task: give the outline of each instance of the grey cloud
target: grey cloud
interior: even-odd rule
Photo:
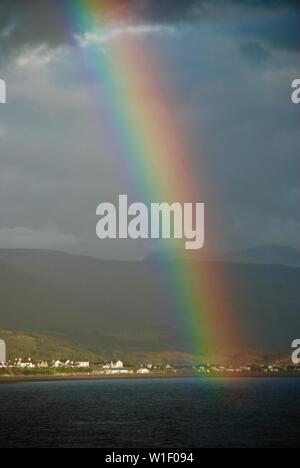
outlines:
[[[209,20],[194,29],[178,23],[181,34],[159,36],[154,34],[147,40],[168,71],[159,75],[159,85],[168,89],[176,98],[178,113],[177,117],[184,133],[190,143],[191,153],[186,155],[186,165],[193,168],[195,176],[202,188],[208,216],[207,232],[220,233],[214,244],[209,235],[207,247],[225,250],[257,244],[280,243],[300,247],[298,234],[300,194],[299,185],[299,108],[290,103],[290,82],[297,74],[298,64],[290,49],[279,47],[274,51],[271,46],[275,38],[267,40],[262,27],[259,33],[247,27],[239,18],[232,21]],[[0,189],[1,209],[0,242],[12,242],[21,247],[34,244],[48,248],[62,248],[107,257],[112,256],[132,258],[137,249],[147,250],[148,245],[126,242],[98,242],[95,235],[96,205],[102,201],[115,201],[118,193],[128,193],[133,201],[137,199],[130,180],[131,170],[117,144],[117,138],[106,125],[110,105],[98,91],[100,82],[82,71],[72,47],[66,47],[59,61],[25,63],[21,66],[12,61],[7,65],[8,104],[0,108]],[[38,44],[41,36],[44,44],[47,35],[41,31],[31,39],[29,32],[26,41],[34,46]],[[63,32],[50,40],[54,50],[63,40]],[[12,36],[15,30],[14,23],[7,23],[6,37]],[[279,22],[281,18],[278,7],[272,16]],[[10,39],[16,47],[23,47],[24,42]],[[48,229],[49,223],[56,225],[57,229]],[[202,176],[203,167],[207,173],[207,178]],[[261,22],[265,21],[268,16],[262,15]],[[216,218],[210,226],[210,216]]]
[[[78,244],[78,239],[72,234],[62,233],[57,230],[55,226],[46,225],[42,230],[36,230],[22,227],[6,228],[0,228],[0,248],[19,248],[40,249],[61,250],[65,250],[69,251],[74,249]]]
[[[228,22],[241,20],[241,28],[236,30],[237,34],[248,35],[251,40],[261,39],[267,41],[273,48],[282,47],[294,50],[298,49],[299,39],[299,7],[298,2],[291,0],[287,1],[273,0],[266,2],[260,2],[256,0],[232,0],[225,2],[218,0],[211,1],[203,0],[108,0],[101,2],[103,14],[110,18],[110,10],[118,12],[118,20],[128,22],[192,23],[198,28],[202,21],[223,22]],[[0,3],[0,55],[2,66],[4,60],[9,54],[17,53],[24,48],[44,43],[52,47],[56,47],[61,44],[74,41],[74,35],[86,26],[87,10],[79,6],[79,2],[74,0],[15,0]],[[289,15],[285,22],[280,18],[284,14]],[[250,21],[252,17],[258,19],[253,25]],[[81,15],[79,22],[77,16]]]
[[[246,39],[260,41],[266,46],[275,49],[279,49],[299,53],[300,33],[300,10],[280,9],[267,16],[264,16],[253,21],[243,21],[234,27],[234,32],[239,36]]]
[[[0,56],[2,63],[5,57],[29,46],[40,44],[45,42],[51,46],[56,46],[67,40],[68,35],[66,31],[59,20],[59,5],[48,0],[29,0],[25,2],[21,0],[14,0],[7,2],[1,2],[0,7]]]
[[[270,58],[270,53],[263,46],[260,42],[256,41],[249,41],[242,43],[240,47],[241,54],[248,60],[254,63],[259,64],[263,63],[264,62]]]

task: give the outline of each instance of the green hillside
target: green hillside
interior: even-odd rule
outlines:
[[[60,336],[61,337],[47,335],[42,333],[34,332],[0,330],[0,337],[6,341],[8,358],[10,360],[17,358],[27,359],[29,357],[34,360],[54,360],[59,359],[63,361],[68,360],[87,360],[93,363],[108,361],[112,359],[121,359],[126,363],[132,365],[144,363],[154,363],[160,365],[172,364],[181,365],[191,364],[199,362],[199,358],[188,353],[172,352],[128,352],[121,350],[107,351],[104,353],[98,350],[96,346],[90,348],[86,345],[76,342],[72,342],[69,338]]]
[[[139,262],[126,262],[108,261],[56,252],[32,250],[0,250],[0,329],[18,331],[30,335],[36,333],[40,335],[54,337],[53,347],[70,347],[67,354],[75,351],[78,342],[88,352],[101,356],[121,351],[130,355],[141,353],[184,353],[191,337],[183,327],[166,292],[172,287],[161,273],[161,266],[155,259]],[[218,262],[218,267],[231,282],[236,313],[237,326],[244,339],[245,347],[269,349],[288,349],[300,327],[299,300],[300,269],[281,265],[273,265]],[[175,270],[177,259],[170,259],[166,269]],[[39,347],[38,340],[34,346]],[[64,343],[59,342],[60,336]]]
[[[133,352],[121,350],[107,351],[104,354],[95,347],[89,347],[81,343],[71,341],[66,337],[51,336],[42,333],[17,331],[0,330],[0,337],[5,340],[7,347],[7,359],[12,361],[16,358],[26,359],[30,357],[33,360],[45,360],[49,361],[58,359],[62,361],[71,360],[76,361],[87,360],[93,363],[121,359],[128,365],[138,365],[151,363],[155,365],[165,366],[167,363],[176,366],[181,366],[197,364],[205,362],[216,362],[220,364],[231,364],[236,365],[268,363],[279,366],[290,364],[290,353],[275,353],[271,351],[260,351],[246,348],[244,349],[229,350],[221,355],[202,355],[198,356],[187,353],[174,351],[154,352]]]
[[[30,357],[34,360],[52,360],[57,359],[68,360],[88,360],[94,362],[102,359],[104,357],[94,352],[93,352],[83,345],[79,343],[69,341],[65,338],[51,336],[40,333],[33,333],[18,331],[14,331],[0,330],[0,337],[5,340],[7,347],[7,358],[11,360],[18,358],[26,359],[26,358]]]

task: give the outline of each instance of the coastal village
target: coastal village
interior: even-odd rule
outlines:
[[[4,341],[0,339],[0,370],[2,375],[11,374],[37,375],[54,374],[84,374],[94,376],[103,376],[130,375],[135,374],[142,375],[161,374],[166,373],[171,374],[185,372],[189,372],[195,374],[230,375],[249,374],[267,374],[272,375],[288,373],[300,373],[300,366],[294,365],[277,366],[270,364],[266,365],[260,364],[249,364],[241,366],[226,365],[222,365],[207,363],[191,366],[174,366],[169,364],[159,365],[151,363],[141,363],[138,365],[125,365],[123,361],[119,360],[107,362],[90,362],[86,360],[77,361],[56,359],[48,361],[46,360],[34,360],[29,357],[27,359],[17,358],[13,360],[7,360],[6,355],[6,345]]]
[[[68,371],[90,371],[94,375],[99,375],[103,374],[107,375],[126,374],[130,374],[134,373],[133,369],[125,367],[123,362],[119,360],[115,362],[111,361],[110,363],[91,363],[88,361],[81,361],[75,362],[70,360],[64,361],[57,359],[49,362],[45,360],[38,361],[34,361],[30,358],[23,360],[17,357],[14,361],[0,362],[0,369],[33,370],[44,370]],[[135,372],[139,374],[148,374],[152,368],[151,364],[146,366],[147,367],[142,366],[136,369]]]
[[[2,373],[6,371],[15,371],[19,373],[23,371],[28,374],[31,371],[40,372],[44,374],[48,371],[54,371],[58,373],[69,372],[86,372],[93,375],[120,375],[137,373],[138,374],[149,374],[153,370],[158,370],[158,367],[151,364],[146,365],[142,364],[136,367],[129,366],[125,366],[121,360],[112,361],[108,362],[92,363],[86,360],[74,361],[70,359],[64,360],[58,358],[50,361],[44,360],[34,360],[29,357],[25,359],[18,357],[12,360],[7,359],[6,342],[0,339],[0,369]],[[176,371],[169,365],[167,365],[162,368],[169,371]]]
[[[49,362],[45,360],[38,361],[34,361],[30,358],[23,360],[17,357],[14,361],[0,362],[0,368],[2,375],[5,370],[13,372],[15,370],[19,375],[23,370],[25,374],[30,374],[30,371],[35,371],[34,374],[46,374],[47,370],[53,374],[53,371],[58,374],[69,373],[86,373],[87,375],[102,376],[142,374],[144,375],[168,373],[170,374],[185,371],[206,375],[209,374],[215,375],[216,374],[255,374],[259,373],[268,374],[278,374],[296,372],[300,373],[300,366],[291,365],[280,367],[269,365],[259,365],[255,364],[236,367],[229,365],[227,366],[208,363],[190,366],[181,366],[175,367],[168,364],[166,365],[141,364],[137,366],[125,365],[121,360],[99,363],[91,363],[88,361],[81,361],[75,362],[70,360],[64,361],[57,359]]]

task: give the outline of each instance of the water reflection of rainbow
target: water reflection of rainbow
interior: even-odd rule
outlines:
[[[119,151],[119,155],[143,197],[149,201],[205,201],[201,192],[201,182],[194,183],[192,169],[187,161],[187,145],[175,117],[174,98],[170,96],[167,90],[158,85],[157,75],[162,71],[155,55],[134,33],[134,29],[122,26],[118,19],[118,12],[114,10],[114,1],[73,0],[66,3],[65,16],[69,23],[70,30],[79,32],[78,44],[80,45],[82,65],[99,81],[99,92],[107,101],[109,109],[108,117],[116,135]],[[176,312],[176,320],[182,325],[184,334],[189,336],[189,350],[195,354],[200,354],[220,347],[237,344],[237,330],[233,318],[232,306],[224,278],[217,264],[180,260],[170,262],[162,253],[159,266],[168,279],[172,303]],[[105,54],[102,50],[105,41]]]

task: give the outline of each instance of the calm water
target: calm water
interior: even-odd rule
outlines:
[[[0,385],[0,447],[53,447],[158,448],[235,447],[300,447],[300,379],[277,378],[209,380],[193,378],[181,379],[127,380],[31,383],[8,385]]]

